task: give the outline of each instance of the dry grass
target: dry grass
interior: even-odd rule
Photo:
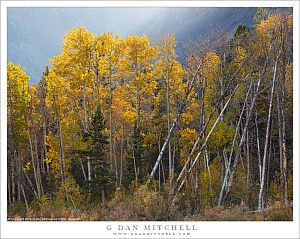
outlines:
[[[129,193],[121,188],[117,190],[114,196],[109,202],[96,204],[87,210],[85,209],[78,210],[64,208],[60,209],[56,207],[50,207],[49,205],[41,206],[39,210],[29,209],[24,211],[24,208],[20,207],[23,210],[13,213],[11,210],[8,215],[10,220],[38,219],[57,220],[72,220],[95,221],[176,221],[180,220],[191,221],[289,221],[293,220],[293,208],[292,203],[288,205],[284,205],[278,201],[272,203],[261,213],[252,211],[243,203],[230,207],[217,206],[215,207],[208,207],[201,209],[199,213],[186,215],[182,214],[182,211],[177,207],[170,208],[168,199],[161,194],[144,186],[139,186]]]

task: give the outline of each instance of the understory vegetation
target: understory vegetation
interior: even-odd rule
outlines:
[[[124,39],[111,33],[106,33],[96,36],[82,27],[71,29],[64,37],[61,54],[52,58],[38,83],[29,85],[30,79],[21,67],[9,62],[7,71],[8,167],[7,187],[8,219],[13,220],[31,219],[62,220],[106,220],[115,221],[167,220],[208,221],[293,220],[293,41],[292,13],[288,10],[279,10],[268,13],[265,8],[258,8],[252,26],[239,25],[232,36],[217,30],[207,38],[187,43],[185,60],[176,55],[176,36],[171,34],[152,41],[145,35],[128,36]]]

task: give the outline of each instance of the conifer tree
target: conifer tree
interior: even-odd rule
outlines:
[[[91,196],[91,200],[95,200],[100,199],[100,195],[102,200],[105,200],[105,196],[113,189],[114,183],[114,178],[113,174],[109,169],[109,163],[105,157],[105,148],[108,143],[107,136],[104,135],[103,131],[105,127],[105,120],[100,108],[98,107],[92,119],[91,126],[89,133],[92,142],[90,151],[88,154],[90,158],[93,170],[91,179],[90,184]]]

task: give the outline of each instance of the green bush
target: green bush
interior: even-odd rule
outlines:
[[[30,207],[34,212],[38,212],[40,211],[42,206],[40,202],[35,198],[34,198],[29,205],[29,209]]]
[[[27,208],[26,210],[26,204],[25,206],[24,202],[18,200],[15,205],[15,209],[14,212],[18,214],[22,217],[25,217],[26,212]]]

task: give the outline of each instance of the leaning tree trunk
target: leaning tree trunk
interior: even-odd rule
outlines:
[[[242,147],[243,146],[245,142],[246,134],[251,117],[251,116],[258,92],[259,90],[261,77],[257,84],[256,91],[256,92],[253,98],[252,99],[251,105],[248,114],[248,118],[247,116],[246,122],[243,128],[241,138],[236,152],[234,157],[232,169],[228,169],[230,170],[230,173],[227,180],[225,184],[225,187],[221,189],[223,191],[222,195],[224,196],[220,199],[219,197],[219,200],[220,206],[226,197],[227,198],[228,195],[230,191],[231,186],[233,182],[233,180],[234,174],[238,164],[238,160],[241,155]],[[231,164],[228,164],[228,167],[231,167]],[[231,159],[228,160],[231,162]]]
[[[257,149],[258,160],[259,176],[259,181],[261,184],[261,157],[260,146],[259,131],[257,117],[257,110],[256,108],[255,123],[256,129],[256,133]]]
[[[177,124],[181,117],[181,115],[186,105],[188,97],[194,86],[194,83],[197,75],[200,69],[200,64],[193,76],[188,90],[185,95],[185,96],[178,109],[177,114],[173,122],[169,132],[165,141],[161,149],[157,159],[153,168],[150,174],[146,183],[147,184],[149,184],[154,176],[157,170],[163,155],[168,145],[173,132],[177,126]]]
[[[260,84],[266,73],[267,68],[269,61],[269,57],[268,57],[272,49],[273,45],[273,43],[271,43],[268,50],[266,60],[265,60],[262,72],[259,77],[256,88],[256,91],[251,101],[251,105],[248,114],[245,125],[242,132],[242,136],[239,143],[237,151],[234,158],[233,163],[232,169],[228,169],[230,170],[229,179],[225,182],[226,186],[224,188],[222,187],[221,191],[223,191],[222,194],[223,195],[221,199],[219,197],[219,204],[221,204],[228,195],[233,181],[234,174],[238,164],[238,158],[240,157],[241,151],[241,147],[243,146],[245,139],[246,133],[254,105],[259,92]],[[232,165],[228,165],[229,168]]]
[[[153,177],[158,167],[160,161],[161,161],[162,157],[167,145],[168,145],[170,138],[174,130],[175,129],[183,111],[187,103],[188,98],[190,94],[190,93],[194,87],[195,80],[201,66],[201,64],[200,64],[194,74],[191,80],[191,82],[184,98],[179,107],[177,115],[173,122],[172,126],[160,152],[155,164],[149,177],[148,176],[147,184],[149,184]],[[242,63],[229,80],[227,85],[224,91],[224,95],[221,96],[218,105],[225,95],[229,87],[229,83],[233,81],[235,79],[242,68],[250,58],[251,57],[253,53],[251,53],[246,57]],[[196,148],[202,136],[200,136],[197,140],[193,147],[192,151]],[[175,188],[177,185],[179,184],[175,184]],[[188,164],[189,160],[187,160]],[[216,109],[217,108],[213,109],[216,110]],[[212,118],[212,113],[211,116]],[[210,121],[210,116],[209,119]],[[179,178],[182,176],[178,177]]]
[[[185,175],[172,201],[174,202],[179,192],[180,192],[184,185],[187,179],[187,177],[192,171],[192,170],[199,159],[201,153],[206,146],[211,134],[212,134],[214,129],[218,123],[228,105],[232,97],[238,88],[239,86],[238,84],[230,95],[226,103],[223,108],[218,117],[215,121],[213,125],[205,139],[200,149],[199,148],[199,152],[194,160],[191,164],[190,168],[189,169]],[[181,176],[185,170],[185,168],[183,168],[180,174]],[[208,167],[208,163],[207,161],[207,165]],[[177,180],[178,182],[178,179]]]
[[[285,104],[284,106],[285,99],[285,95],[284,91],[285,91],[283,88],[282,105],[282,140],[283,164],[284,188],[284,192],[285,204],[289,203],[288,202],[288,180],[287,161],[287,157],[286,140],[286,122],[285,117],[286,119],[285,112]]]
[[[243,114],[246,107],[247,102],[250,91],[252,87],[252,83],[251,83],[248,91],[245,98],[242,110],[240,114],[239,120],[237,125],[233,141],[228,161],[227,160],[227,165],[225,175],[223,179],[223,181],[220,193],[219,196],[218,203],[219,207],[222,203],[224,192],[227,185],[227,179],[230,172],[230,168],[232,161],[233,154],[236,141],[238,135],[239,129],[242,119]]]
[[[270,127],[271,118],[272,108],[274,93],[275,82],[277,77],[277,64],[279,56],[280,55],[277,55],[274,68],[274,72],[272,84],[270,101],[269,105],[268,118],[266,130],[265,142],[263,159],[262,166],[262,175],[259,193],[258,200],[258,211],[262,211],[264,208],[264,195],[265,181],[266,161],[267,156],[268,142]]]

